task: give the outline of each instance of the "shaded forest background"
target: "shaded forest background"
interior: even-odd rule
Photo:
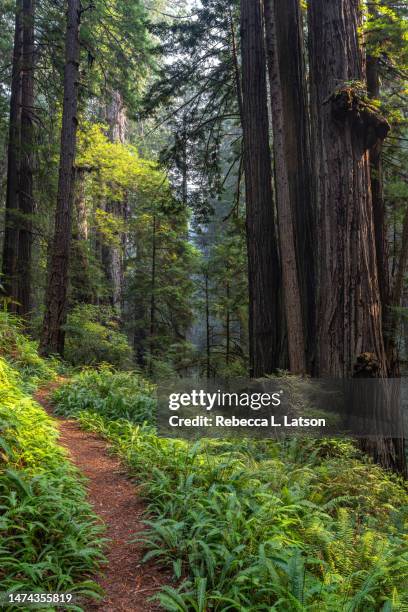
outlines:
[[[324,376],[397,376],[404,371],[406,356],[406,266],[408,255],[407,131],[408,9],[403,1],[310,0],[307,5],[296,0],[168,2],[157,0],[101,1],[1,0],[0,87],[2,240],[2,307],[25,318],[26,332],[39,340],[42,355],[58,354],[74,365],[108,362],[120,368],[140,368],[157,379],[195,372],[208,377],[261,376],[281,371]],[[381,440],[370,451],[384,466],[405,470],[402,440]]]

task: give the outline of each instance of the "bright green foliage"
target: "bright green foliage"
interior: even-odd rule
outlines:
[[[55,376],[58,363],[51,360],[46,361],[39,357],[36,348],[38,344],[22,334],[23,328],[22,321],[12,314],[5,311],[0,311],[0,357],[3,357],[17,369],[21,377],[20,383],[26,391],[35,389],[40,383],[53,378]]]
[[[109,419],[125,419],[135,424],[152,423],[155,412],[155,401],[152,395],[154,388],[152,384],[145,380],[136,372],[116,372],[106,366],[102,366],[99,370],[85,369],[75,378],[78,384],[73,385],[69,384],[63,385],[55,392],[54,397],[56,401],[55,413],[73,416],[79,411],[95,411]]]
[[[87,597],[99,596],[100,588],[86,577],[97,570],[103,558],[101,551],[103,542],[101,535],[102,529],[86,500],[85,488],[78,473],[67,459],[63,450],[57,444],[57,431],[52,420],[43,409],[21,391],[22,383],[19,374],[4,361],[0,359],[0,525],[0,591],[8,590],[62,592],[66,591]]]
[[[172,569],[178,588],[164,587],[159,597],[164,609],[178,611],[231,610],[322,611],[375,612],[379,610],[406,610],[408,604],[407,493],[403,483],[361,456],[351,442],[340,440],[292,440],[284,442],[241,440],[203,440],[193,445],[186,441],[157,438],[151,426],[135,425],[136,415],[132,412],[132,421],[112,419],[114,412],[109,407],[109,386],[117,390],[116,374],[84,374],[56,393],[59,412],[76,415],[84,428],[103,434],[127,463],[131,474],[140,481],[149,504],[149,530],[143,539],[147,551],[145,559],[154,559]],[[137,389],[127,400],[137,407]],[[142,401],[142,422],[145,418],[145,405]],[[90,388],[97,389],[89,400]]]
[[[192,320],[192,299],[194,288],[192,277],[197,264],[197,251],[188,239],[189,214],[185,206],[175,199],[166,173],[154,162],[141,158],[136,147],[109,141],[102,125],[85,123],[79,133],[77,165],[86,170],[84,191],[89,233],[97,238],[100,250],[98,262],[87,251],[84,258],[92,272],[92,290],[99,302],[106,303],[110,290],[111,278],[106,278],[102,286],[97,286],[99,280],[105,277],[106,262],[103,256],[104,251],[116,249],[124,265],[123,294],[125,306],[121,322],[136,349],[137,364],[148,368],[151,374],[160,376],[191,362],[191,352],[186,341],[186,331]],[[82,307],[75,309],[70,318],[80,335],[84,337],[87,349],[87,330],[86,313],[90,316],[90,326],[97,322],[92,314],[95,308]],[[76,362],[84,364],[97,363],[102,360],[97,346],[93,344],[94,358],[72,351],[67,343],[67,359],[72,362],[72,355],[78,355]],[[122,367],[118,360],[106,357],[106,361]],[[84,266],[80,258],[79,269]],[[182,354],[183,360],[176,358]]]
[[[125,335],[119,331],[119,323],[110,307],[100,307],[89,304],[78,304],[69,315],[65,327],[66,333],[65,356],[66,360],[73,365],[86,365],[99,364],[105,362],[121,368],[129,367],[132,362],[132,352]]]
[[[141,197],[150,197],[154,195],[156,200],[160,200],[171,197],[168,182],[164,173],[160,170],[155,162],[143,159],[139,155],[136,147],[119,143],[111,143],[103,131],[103,126],[99,124],[89,124],[84,122],[79,133],[78,150],[76,164],[89,170],[88,191],[95,200],[107,199],[120,202],[125,198],[125,194],[130,190],[136,193]]]
[[[393,0],[370,0],[366,15],[365,30],[367,34],[368,44],[368,53],[378,57],[382,57],[384,62],[387,62],[402,74],[408,67],[408,26],[407,22],[408,10],[406,3]]]

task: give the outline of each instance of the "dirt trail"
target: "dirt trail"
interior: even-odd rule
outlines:
[[[106,536],[109,540],[106,550],[108,562],[101,576],[95,580],[105,589],[106,597],[100,602],[89,604],[86,610],[103,612],[142,611],[148,612],[159,609],[158,605],[147,600],[157,592],[166,579],[163,573],[151,564],[141,564],[143,553],[140,544],[127,543],[144,529],[143,516],[144,505],[138,497],[135,485],[127,478],[120,461],[107,453],[106,443],[95,435],[81,430],[74,420],[58,418],[61,445],[67,448],[72,461],[88,479],[88,499],[107,527]],[[52,409],[49,399],[51,388],[38,390],[35,398],[52,415]]]

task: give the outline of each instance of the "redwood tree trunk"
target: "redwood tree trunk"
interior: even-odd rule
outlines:
[[[382,317],[385,340],[388,370],[391,375],[399,375],[399,367],[395,343],[396,321],[394,313],[389,309],[394,305],[399,306],[399,302],[395,304],[391,286],[388,261],[388,249],[386,215],[383,186],[382,153],[382,142],[378,141],[370,150],[371,187],[372,196],[377,264],[379,288],[382,306]],[[367,82],[367,90],[370,98],[379,99],[380,92],[379,59],[374,56],[367,56],[366,68]]]
[[[10,105],[8,149],[7,182],[5,220],[5,233],[3,247],[2,274],[3,274],[2,282],[4,294],[15,301],[18,299],[17,272],[18,248],[19,231],[16,213],[18,209],[19,172],[21,112],[21,74],[22,52],[22,0],[16,0],[16,6],[14,44],[13,51]],[[16,311],[16,304],[12,303],[10,309]]]
[[[300,289],[304,332],[308,370],[312,373],[315,354],[315,290],[315,215],[312,194],[312,158],[310,146],[310,125],[307,95],[303,22],[299,0],[269,0],[270,5],[274,4],[277,51],[283,108],[283,136],[286,154],[286,164],[293,217],[299,288]]]
[[[285,118],[279,66],[275,16],[273,9],[273,0],[264,0],[265,22],[269,73],[271,112],[273,127],[274,162],[275,174],[276,200],[278,219],[284,301],[287,327],[289,363],[290,371],[297,373],[305,373],[306,369],[304,334],[302,316],[301,296],[299,287],[291,199],[285,142]]]
[[[23,10],[22,14],[23,28],[22,93],[21,124],[21,154],[19,200],[21,219],[18,248],[18,299],[19,303],[18,312],[24,316],[28,315],[31,310],[31,265],[32,243],[32,217],[34,213],[33,184],[33,151],[34,145],[33,122],[34,90],[34,65],[35,61],[34,30],[35,4],[34,0],[23,0]]]
[[[76,144],[79,70],[79,34],[81,10],[80,0],[68,0],[67,7],[67,26],[65,50],[64,89],[64,95],[61,138],[60,162],[54,236],[46,295],[46,306],[40,347],[42,354],[47,355],[53,353],[63,354],[64,344],[64,332],[63,328],[66,318],[66,311],[68,276],[69,257],[72,227],[72,212],[74,195],[75,171],[74,167]]]
[[[260,0],[241,0],[241,46],[242,68],[242,116],[246,205],[246,219],[249,285],[249,325],[250,375],[256,377],[272,372],[280,366],[280,339],[281,319],[279,298],[280,282],[280,268],[277,243],[272,193],[271,158],[269,145],[266,76],[266,64],[261,5]]]
[[[387,315],[386,310],[390,296],[390,282],[388,268],[388,258],[387,233],[385,215],[385,206],[383,188],[382,166],[381,155],[381,140],[370,149],[371,182],[375,235],[379,287],[381,299],[383,307],[383,322],[385,323]],[[380,81],[378,69],[378,58],[372,56],[368,56],[366,65],[367,83],[367,90],[370,97],[375,99],[379,98],[380,92]]]
[[[318,336],[317,351],[319,374],[337,377],[349,377],[353,375],[357,360],[375,362],[378,376],[386,376],[387,370],[382,330],[381,305],[378,278],[370,181],[368,132],[364,112],[354,112],[355,105],[359,103],[358,92],[349,84],[364,80],[364,65],[358,37],[360,21],[359,0],[310,0],[309,8],[311,91],[318,177],[317,192],[319,223],[319,255]],[[378,439],[365,446],[383,466],[404,470],[403,439]]]
[[[368,153],[364,139],[364,130],[359,129],[353,113],[336,114],[336,93],[346,83],[363,80],[363,66],[357,31],[359,21],[357,0],[312,0],[309,5],[310,49],[312,100],[316,133],[316,147],[318,167],[319,241],[319,308],[318,363],[320,374],[339,376],[351,376],[357,356],[366,351],[376,354],[381,370],[385,374],[385,355],[382,335],[381,312],[376,261]]]

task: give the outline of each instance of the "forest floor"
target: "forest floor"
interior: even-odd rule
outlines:
[[[106,595],[100,602],[87,604],[86,609],[90,611],[117,612],[127,611],[148,612],[160,609],[158,605],[149,601],[150,597],[155,594],[166,581],[165,574],[151,563],[142,564],[143,552],[141,543],[128,543],[146,529],[143,521],[145,506],[137,493],[137,487],[128,478],[119,460],[109,455],[106,442],[95,435],[82,431],[76,421],[56,417],[60,433],[59,443],[68,450],[69,457],[74,464],[87,479],[88,500],[106,527],[105,537],[109,540],[106,549],[107,564],[104,568],[102,575],[94,578],[103,589]],[[50,395],[56,384],[37,390],[35,398],[46,410],[50,415],[54,416],[50,399]]]

